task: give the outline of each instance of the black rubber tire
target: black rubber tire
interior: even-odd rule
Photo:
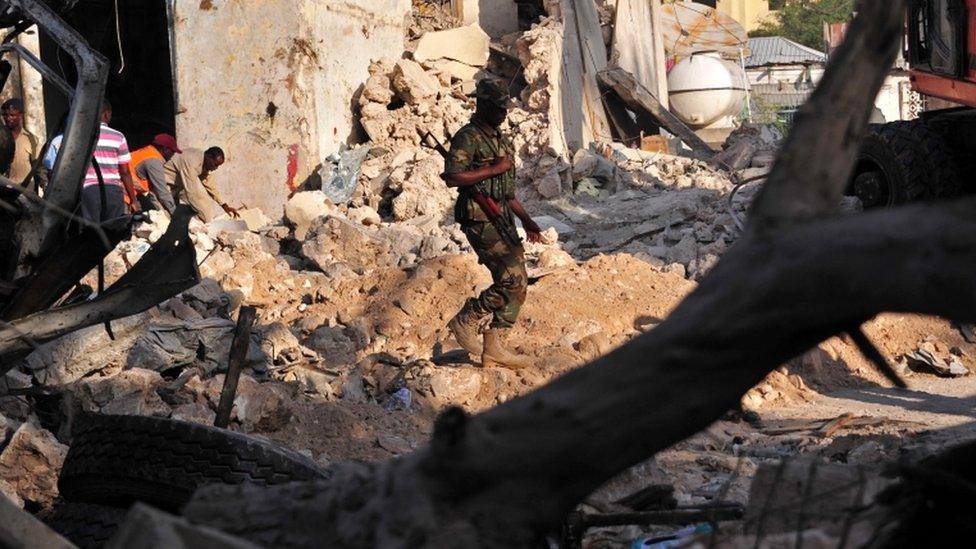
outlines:
[[[82,549],[99,549],[104,546],[115,533],[124,520],[128,509],[92,504],[61,501],[50,510],[44,513],[39,518],[52,529]]]
[[[944,139],[921,120],[911,120],[871,126],[869,134],[863,142],[855,174],[848,190],[848,194],[861,197],[866,208],[891,206],[919,200],[930,200],[953,196],[959,193],[960,185],[958,174],[947,144]],[[859,180],[863,178],[877,177],[876,184],[879,189],[876,200],[864,200],[866,195],[858,190]]]
[[[174,420],[148,417],[92,415],[76,429],[57,484],[62,497],[69,501],[125,506],[135,501],[144,502],[174,513],[188,502],[197,488],[209,484],[241,484],[272,485],[326,478],[326,473],[307,457],[276,445],[227,430]]]

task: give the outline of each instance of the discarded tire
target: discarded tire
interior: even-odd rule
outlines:
[[[93,504],[61,501],[40,517],[49,527],[82,549],[101,549],[114,534],[124,520],[127,513],[126,509]]]
[[[58,483],[61,495],[68,501],[123,506],[139,500],[166,510],[176,511],[188,501],[198,487],[209,484],[238,484],[275,485],[289,482],[325,478],[325,474],[314,462],[302,455],[267,442],[226,430],[174,420],[134,416],[90,416],[75,432]]]

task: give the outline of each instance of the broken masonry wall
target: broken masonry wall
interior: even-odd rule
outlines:
[[[221,146],[227,154],[227,163],[214,175],[228,204],[262,208],[271,218],[278,218],[292,189],[303,183],[337,146],[357,138],[352,109],[355,92],[366,79],[370,59],[401,56],[406,18],[410,8],[409,0],[367,0],[323,1],[268,0],[257,2],[214,0],[206,3],[174,2],[174,75],[177,91],[177,131],[182,148]]]
[[[407,21],[411,10],[411,0],[308,0],[308,20],[313,27],[313,34],[319,38],[317,45],[319,69],[310,74],[316,95],[315,115],[317,119],[319,156],[316,165],[346,141],[357,128],[359,95],[369,75],[368,71],[371,61],[382,58],[398,59],[403,55]]]

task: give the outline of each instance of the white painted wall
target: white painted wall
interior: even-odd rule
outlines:
[[[174,2],[174,74],[177,90],[177,133],[182,147],[222,146],[229,161],[216,173],[216,179],[229,204],[261,207],[272,218],[280,216],[289,190],[289,164],[293,165],[294,183],[299,184],[338,146],[353,137],[352,95],[366,79],[369,60],[385,56],[398,58],[403,50],[404,25],[411,6],[409,0],[216,0],[203,3],[193,0],[181,0]]]
[[[884,116],[886,122],[911,119],[915,117],[912,111],[912,94],[909,77],[905,74],[892,74],[887,77],[875,101],[875,105]]]
[[[752,68],[747,69],[747,74],[751,85],[781,83],[785,85],[791,85],[809,80],[814,84],[818,84],[826,69],[821,66],[808,67],[803,65],[777,65],[773,66]]]

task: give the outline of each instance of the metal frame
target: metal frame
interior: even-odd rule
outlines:
[[[47,202],[64,210],[73,211],[80,194],[80,184],[94,149],[101,105],[107,83],[109,64],[107,59],[89,46],[84,38],[64,21],[54,10],[41,0],[5,0],[0,3],[0,10],[12,8],[19,10],[25,19],[33,21],[70,55],[77,69],[78,78],[74,88],[63,140],[45,195]],[[63,231],[59,231],[67,220],[52,208],[42,211],[40,225],[27,228],[36,234],[22,233],[24,238],[19,258],[42,256],[57,245]],[[47,78],[53,72],[32,55],[31,64]]]
[[[74,91],[68,83],[58,74],[45,64],[30,51],[19,43],[8,43],[0,45],[0,52],[16,52],[20,58],[24,60],[40,73],[44,79],[48,81],[56,87],[70,99],[74,96]]]

